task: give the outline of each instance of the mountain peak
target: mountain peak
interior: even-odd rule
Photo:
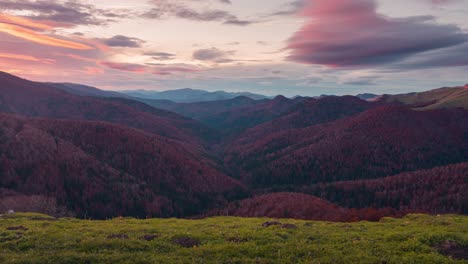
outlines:
[[[274,100],[277,101],[283,101],[288,99],[286,97],[282,95],[279,95],[275,97]]]

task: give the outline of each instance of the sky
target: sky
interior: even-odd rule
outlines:
[[[203,89],[210,91],[222,90],[236,92],[245,91],[270,95],[282,94],[288,96],[300,95],[313,96],[324,94],[399,93],[428,90],[439,87],[464,85],[468,80],[468,0],[207,0],[5,0],[0,0],[0,70],[33,80],[40,81],[81,83],[108,90],[167,90],[183,88]]]

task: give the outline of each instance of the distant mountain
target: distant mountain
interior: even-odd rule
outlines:
[[[180,114],[187,117],[193,118],[199,120],[203,120],[207,117],[235,109],[240,108],[251,106],[262,103],[268,101],[267,99],[259,100],[255,100],[245,96],[241,96],[230,99],[214,101],[199,102],[187,103],[176,103],[172,101],[166,100],[148,99],[144,99],[138,98],[139,101],[144,102],[150,105],[158,108],[163,109]]]
[[[235,135],[243,131],[248,128],[276,118],[283,114],[295,105],[307,99],[304,97],[298,97],[294,99],[290,99],[283,96],[278,96],[273,99],[269,99],[255,100],[245,96],[241,96],[230,99],[214,101],[187,103],[175,103],[171,101],[164,100],[144,99],[137,99],[155,107],[168,110],[199,121],[219,131],[224,135]]]
[[[457,87],[446,87],[438,89],[428,91],[424,92],[403,94],[395,95],[385,95],[379,100],[387,103],[398,103],[407,105],[413,108],[416,108],[422,110],[448,108],[460,107],[468,109],[468,85]]]
[[[99,89],[98,88],[84,85],[71,83],[45,83],[46,85],[60,89],[72,94],[83,96],[104,97],[114,98],[115,97],[128,98],[132,98],[131,97],[125,94],[111,91],[107,91]]]
[[[368,93],[362,93],[364,94],[359,94],[355,96],[363,100],[370,100],[378,98],[380,95]]]
[[[161,92],[155,91],[140,90],[126,91],[121,92],[129,96],[143,98],[147,99],[168,100],[175,102],[186,103],[199,102],[214,101],[231,99],[236,97],[243,96],[248,97],[255,100],[259,100],[269,98],[266,96],[260,95],[247,92],[241,92],[233,93],[222,91],[210,92],[201,90],[186,88],[185,89],[171,90]]]
[[[22,79],[9,74],[0,72],[0,111],[34,117],[43,117],[59,119],[106,121],[139,129],[183,142],[198,145],[201,138],[216,138],[215,132],[199,122],[168,111],[157,109],[140,102],[123,98],[104,98],[79,96],[45,84]]]
[[[290,99],[283,96],[278,96],[270,100],[263,100],[251,102],[241,107],[235,107],[230,109],[226,109],[226,111],[211,111],[211,115],[208,111],[207,115],[195,117],[198,120],[209,126],[221,131],[223,135],[235,136],[249,128],[277,118],[285,113],[297,104],[306,99],[304,98]]]

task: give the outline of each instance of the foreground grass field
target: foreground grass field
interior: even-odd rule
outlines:
[[[99,221],[68,219],[57,219],[37,214],[13,214],[0,216],[0,263],[468,263],[465,258],[468,244],[468,216],[442,216],[410,215],[402,219],[385,218],[378,222],[336,223],[293,220],[289,219],[277,220],[254,218],[219,217],[200,220],[158,219],[140,220],[129,218],[121,218],[105,221]]]

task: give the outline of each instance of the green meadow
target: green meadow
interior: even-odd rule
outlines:
[[[468,263],[466,256],[468,245],[468,217],[455,215],[434,216],[414,214],[401,219],[385,218],[378,222],[338,223],[284,219],[218,217],[199,220],[167,219],[149,219],[119,218],[103,221],[66,218],[56,219],[44,215],[28,213],[19,213],[0,216],[0,263],[125,263],[328,263]]]

